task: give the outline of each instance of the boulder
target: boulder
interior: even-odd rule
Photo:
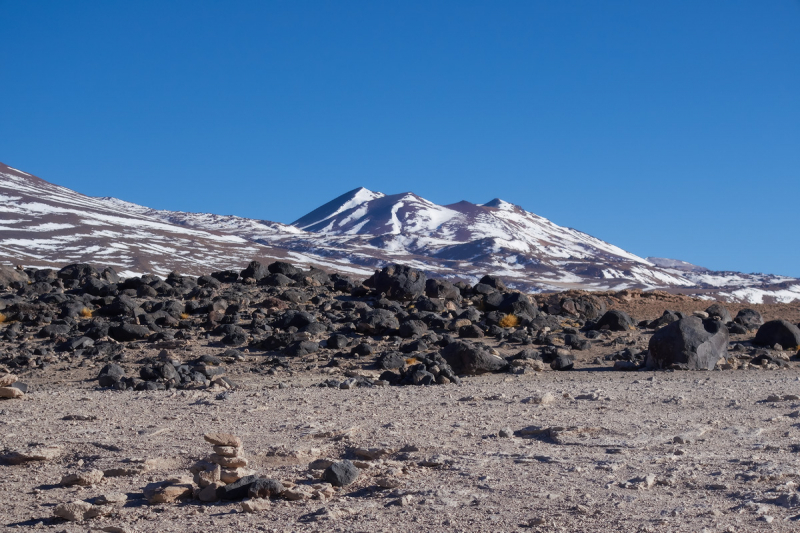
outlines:
[[[501,279],[491,275],[484,275],[479,281],[480,284],[488,285],[494,288],[499,291],[505,291],[506,287],[504,283]]]
[[[617,310],[610,310],[603,315],[597,322],[594,329],[602,329],[606,328],[612,331],[627,331],[635,328],[634,323],[630,316],[623,311]]]
[[[758,330],[755,337],[755,343],[760,345],[771,346],[778,344],[787,350],[795,350],[800,349],[800,329],[795,325],[785,320],[773,320],[763,324]]]
[[[479,344],[472,344],[462,341],[457,341],[450,344],[443,349],[441,354],[456,374],[464,374],[471,375],[492,372],[504,371],[508,366],[508,362],[502,358],[489,353],[485,347]]]
[[[340,487],[350,485],[359,477],[360,471],[350,460],[343,460],[332,464],[323,472],[323,479],[332,485]]]
[[[654,329],[658,329],[669,324],[678,321],[683,317],[679,313],[669,310],[665,310],[662,315],[662,316],[648,323],[648,327]]]
[[[749,309],[743,309],[739,311],[734,319],[734,322],[739,324],[750,330],[755,330],[764,323],[762,316],[757,310],[747,308]]]
[[[109,336],[120,342],[128,342],[146,339],[151,333],[150,329],[146,326],[126,323],[119,326],[116,326],[109,328]]]
[[[118,364],[111,363],[104,366],[101,370],[98,376],[98,384],[102,387],[113,387],[118,382],[125,377],[125,370]]]
[[[387,309],[373,309],[366,314],[363,320],[358,323],[357,329],[360,333],[367,334],[378,335],[389,329],[397,329],[400,325],[398,320],[393,312]]]
[[[719,303],[715,303],[708,307],[705,312],[707,313],[710,318],[716,318],[725,324],[732,321],[733,318],[728,310],[724,306]]]
[[[5,289],[11,287],[20,287],[28,285],[29,278],[25,272],[6,265],[0,265],[0,289]]]
[[[286,355],[294,357],[303,356],[308,354],[317,352],[320,347],[319,343],[312,341],[298,341],[288,346],[284,351]]]
[[[511,293],[504,297],[498,308],[502,313],[512,314],[519,317],[526,317],[530,319],[536,318],[538,315],[538,310],[527,295],[522,293]]]
[[[478,326],[474,324],[471,324],[462,326],[458,329],[458,333],[459,337],[464,338],[483,338],[485,335],[482,329]]]
[[[461,294],[459,289],[449,281],[437,279],[427,279],[425,287],[425,294],[430,298],[461,301]]]
[[[649,344],[649,358],[653,365],[659,368],[669,368],[676,364],[679,368],[685,367],[691,370],[712,370],[720,359],[726,357],[729,336],[727,328],[721,322],[713,320],[702,320],[697,317],[691,316],[672,323],[658,330],[651,338]]]
[[[269,272],[273,274],[280,274],[290,278],[294,275],[298,274],[301,271],[289,263],[277,261],[268,266]]]
[[[375,273],[371,279],[371,283],[376,292],[381,293],[385,293],[388,298],[399,300],[414,300],[425,292],[427,278],[425,274],[421,271],[408,266],[396,265],[390,265]]]

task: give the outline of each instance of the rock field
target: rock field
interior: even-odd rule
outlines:
[[[75,263],[59,270],[0,268],[0,530],[88,531],[795,531],[800,525],[800,328],[800,304],[724,304],[661,292],[565,293],[529,295],[507,289],[502,280],[488,275],[474,286],[433,279],[410,267],[392,264],[365,281],[277,262],[266,266],[253,262],[241,271],[214,272],[197,278],[175,275],[120,279],[113,269]]]

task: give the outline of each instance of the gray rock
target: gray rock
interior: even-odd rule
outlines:
[[[712,370],[720,358],[727,356],[727,346],[729,337],[727,328],[719,321],[709,320],[704,321],[697,317],[692,316],[681,319],[666,326],[656,332],[651,338],[649,344],[650,360],[655,367],[662,368],[669,368],[675,365],[684,365],[691,370]]]
[[[607,328],[612,331],[627,331],[635,328],[634,323],[630,316],[623,311],[617,310],[610,310],[603,315],[598,321],[595,326],[595,329],[602,329]]]
[[[427,278],[422,271],[407,266],[395,265],[390,265],[377,272],[370,280],[376,292],[381,293],[385,293],[388,298],[399,300],[413,300],[423,294],[425,290]]]
[[[726,324],[732,321],[733,319],[730,313],[724,306],[719,303],[715,303],[710,306],[706,309],[706,313],[712,318],[717,317],[722,322]]]
[[[468,375],[502,371],[508,367],[508,362],[501,357],[490,354],[483,345],[476,344],[472,344],[462,341],[456,341],[444,348],[441,354],[456,374],[470,374]]]
[[[323,479],[335,486],[346,486],[351,484],[359,477],[360,473],[359,469],[349,460],[345,460],[334,463],[325,470],[323,474]]]
[[[743,326],[749,330],[754,330],[764,323],[761,314],[757,311],[753,309],[743,309],[739,311],[734,319],[735,322]]]
[[[283,493],[285,489],[282,483],[276,479],[268,478],[259,478],[249,486],[248,495],[251,498],[263,498],[278,497]]]
[[[755,337],[755,343],[760,345],[771,346],[778,344],[784,349],[789,350],[799,349],[800,345],[800,328],[793,324],[785,320],[773,320],[764,324],[759,328]]]

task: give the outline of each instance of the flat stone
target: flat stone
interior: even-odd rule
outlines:
[[[210,461],[221,466],[225,468],[233,468],[246,467],[248,464],[248,460],[243,457],[227,457],[216,454],[212,454],[208,457]]]
[[[20,389],[13,387],[0,387],[0,398],[11,399],[16,399],[24,397],[24,393]]]
[[[220,479],[222,482],[227,484],[235,482],[242,478],[253,474],[253,471],[249,469],[239,467],[241,468],[221,468]]]
[[[231,434],[223,433],[210,433],[204,435],[204,439],[208,442],[216,446],[223,446],[240,447],[242,446],[242,442],[240,438]]]
[[[63,503],[56,506],[53,511],[54,516],[60,518],[70,521],[75,521],[77,522],[100,515],[95,511],[95,507],[91,504],[81,500],[68,503]]]
[[[127,500],[127,495],[123,493],[106,493],[97,497],[96,502],[97,505],[120,505],[124,504]]]
[[[288,500],[295,501],[306,500],[311,498],[312,494],[311,489],[305,486],[300,485],[288,489],[283,492],[282,497]]]
[[[50,461],[60,456],[63,452],[63,447],[56,445],[39,445],[15,450],[0,457],[4,461],[10,464],[16,465],[36,461]]]
[[[71,486],[72,485],[89,486],[98,484],[103,480],[104,476],[103,471],[94,469],[87,471],[74,473],[63,476],[61,480],[61,485]]]
[[[224,446],[215,445],[213,448],[214,453],[221,456],[226,457],[237,457],[241,455],[242,451],[242,447]]]
[[[191,484],[171,484],[164,486],[163,483],[150,484],[158,486],[152,488],[146,487],[144,493],[146,499],[152,504],[157,504],[174,503],[180,500],[190,498],[194,492]]]
[[[257,499],[251,499],[245,500],[241,502],[241,507],[243,512],[252,513],[260,512],[269,509],[270,505],[269,500],[265,499],[255,498]]]

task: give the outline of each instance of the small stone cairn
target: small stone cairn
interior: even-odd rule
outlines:
[[[199,461],[190,469],[194,476],[194,482],[201,488],[197,496],[201,501],[209,502],[218,500],[222,489],[227,485],[235,483],[245,477],[253,475],[253,471],[247,469],[248,461],[243,454],[242,442],[240,438],[231,434],[223,433],[211,433],[204,435],[205,441],[212,445],[212,452],[205,461]]]

